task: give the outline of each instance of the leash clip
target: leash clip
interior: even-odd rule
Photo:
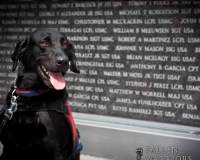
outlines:
[[[5,114],[7,113],[8,117],[9,115],[9,120],[12,118],[13,114],[13,113],[17,111],[17,99],[18,97],[14,95],[16,89],[14,89],[12,93],[11,101],[11,105],[9,109],[7,110]]]
[[[8,120],[11,120],[13,116],[13,113],[17,111],[17,99],[18,97],[14,95],[16,89],[14,89],[11,96],[11,103],[10,108],[6,110],[3,116],[3,120],[0,125],[0,136],[1,134],[1,133],[4,127]]]

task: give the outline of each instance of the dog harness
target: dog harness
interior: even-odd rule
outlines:
[[[82,150],[82,144],[80,140],[80,136],[78,131],[74,122],[74,120],[70,107],[68,102],[66,102],[65,105],[66,106],[68,110],[68,114],[65,114],[68,121],[70,125],[73,136],[73,155],[75,155]]]
[[[67,101],[64,105],[60,100],[55,101],[48,105],[48,107],[42,107],[42,109],[38,108],[26,109],[18,108],[17,110],[17,104],[16,100],[17,98],[14,94],[14,92],[17,96],[28,97],[38,96],[47,92],[51,90],[47,90],[41,93],[34,91],[22,90],[18,89],[14,89],[11,99],[11,104],[10,108],[6,110],[2,108],[2,109],[0,112],[4,111],[3,120],[0,125],[0,134],[7,121],[11,119],[13,115],[14,112],[19,111],[31,111],[35,112],[48,110],[49,111],[56,111],[64,114],[68,123],[70,127],[70,130],[73,136],[73,149],[72,153],[68,159],[66,160],[71,160],[76,154],[82,150],[82,144],[81,142],[79,133],[76,127],[69,103]]]

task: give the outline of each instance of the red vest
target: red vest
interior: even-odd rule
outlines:
[[[71,109],[68,102],[66,102],[65,105],[67,107],[68,113],[66,115],[67,120],[70,126],[72,134],[73,134],[73,155],[74,155],[81,151],[82,149],[82,143],[81,143],[79,134],[75,124],[74,119],[72,114]]]

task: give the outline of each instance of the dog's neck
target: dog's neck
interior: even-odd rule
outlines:
[[[8,103],[7,106],[10,106],[10,100],[12,99],[12,95],[18,96],[17,97],[17,102],[18,104],[21,108],[26,107],[24,108],[28,107],[28,108],[36,106],[42,106],[44,103],[47,104],[51,103],[58,99],[60,99],[64,104],[68,98],[68,95],[66,89],[60,90],[51,89],[47,87],[39,90],[33,89],[30,88],[26,89],[21,88],[14,84],[17,82],[17,77],[15,81],[16,82],[14,82],[8,95],[7,96]]]
[[[21,83],[21,79],[18,78],[20,77],[16,77],[14,80],[13,87],[13,91],[15,88],[15,92],[18,96],[25,97],[32,97],[42,95],[49,92],[49,91],[62,92],[62,90],[57,90],[50,88],[46,86],[45,86],[43,82],[36,84],[38,85],[31,86],[27,87],[29,86],[24,87],[24,84]],[[64,88],[63,90],[65,90]]]
[[[54,97],[57,94],[64,98],[65,99],[67,99],[67,93],[65,90],[66,89],[60,90],[56,90],[45,85],[43,81],[38,74],[34,67],[26,67],[26,68],[21,64],[20,64],[18,69],[18,73],[17,76],[14,81],[12,92],[15,88],[16,89],[15,93],[18,94],[19,97],[22,97],[19,99],[27,99],[28,96],[28,99],[37,99],[46,95],[48,95],[52,93],[54,93]],[[62,94],[65,93],[66,92],[66,95],[64,94]]]
[[[17,86],[17,78],[15,78],[13,85],[14,91],[15,89],[15,93],[17,96],[24,97],[30,97],[28,98],[32,97],[39,96],[48,92],[51,90],[53,90],[49,88],[37,90],[36,89],[32,90],[34,89],[24,89]]]
[[[15,89],[24,90],[30,90],[40,92],[47,92],[45,91],[50,90],[50,88],[45,85],[41,80],[35,83],[32,83],[32,81],[24,80],[26,77],[22,77],[18,76],[19,77],[16,77],[14,81],[13,86]]]

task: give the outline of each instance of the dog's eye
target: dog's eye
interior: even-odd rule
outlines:
[[[67,42],[63,42],[62,45],[64,48],[67,48],[68,44]]]
[[[40,42],[40,45],[43,47],[47,47],[48,46],[48,42],[47,41],[44,41]]]

